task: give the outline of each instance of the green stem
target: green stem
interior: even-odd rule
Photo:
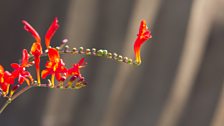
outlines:
[[[11,99],[9,98],[1,108],[0,110],[0,114],[4,111],[7,106],[11,103]]]
[[[8,97],[7,101],[5,103],[1,108],[0,110],[0,114],[5,110],[7,106],[19,96],[34,86],[32,85],[33,86],[28,86],[24,88],[17,93],[11,97]]]

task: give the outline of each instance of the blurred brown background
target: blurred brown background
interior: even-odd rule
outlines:
[[[93,47],[107,49],[131,57],[133,56],[133,43],[135,39],[139,24],[141,19],[146,19],[152,30],[153,39],[149,40],[142,49],[142,53],[143,61],[141,67],[135,67],[96,57],[87,58],[88,66],[83,70],[83,74],[86,78],[88,82],[88,86],[80,90],[66,90],[36,89],[30,90],[21,96],[8,107],[0,117],[0,125],[3,126],[224,126],[224,60],[223,56],[224,52],[224,0],[16,0],[0,1],[0,13],[1,17],[0,24],[0,63],[10,71],[10,63],[17,62],[21,55],[20,51],[24,48],[29,49],[34,39],[23,28],[21,20],[25,19],[33,25],[42,37],[56,15],[60,22],[60,27],[53,39],[52,45],[59,45],[63,38],[69,39],[69,45],[78,47],[83,46],[87,48]],[[69,64],[76,61],[81,57],[64,56],[64,60]]]

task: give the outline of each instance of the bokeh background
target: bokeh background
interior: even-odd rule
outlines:
[[[0,2],[0,13],[1,17],[0,24],[0,63],[10,71],[10,63],[17,62],[21,57],[21,50],[25,48],[29,49],[32,44],[33,40],[32,36],[24,30],[21,20],[25,19],[33,25],[42,37],[48,28],[55,16],[59,17],[60,28],[55,35],[52,42],[52,46],[59,45],[64,38],[68,38],[70,46],[90,48],[93,47],[107,49],[133,58],[133,45],[138,29],[139,23],[141,19],[146,19],[152,31],[153,38],[144,44],[142,51],[143,62],[141,66],[135,67],[105,59],[94,57],[87,58],[88,66],[82,71],[88,82],[88,86],[80,90],[72,90],[32,89],[19,97],[8,107],[0,117],[0,125],[3,126],[224,126],[224,43],[224,0],[6,0]],[[68,65],[77,61],[80,57],[74,57],[66,55],[62,56]],[[1,104],[4,99],[0,99]]]

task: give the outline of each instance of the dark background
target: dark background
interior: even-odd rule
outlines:
[[[51,46],[59,45],[64,38],[68,38],[70,46],[90,48],[94,47],[107,49],[133,58],[133,45],[138,29],[139,23],[141,19],[146,19],[152,30],[153,38],[144,44],[142,51],[142,55],[143,61],[141,66],[135,67],[105,59],[94,57],[87,58],[88,66],[83,70],[83,74],[86,78],[88,82],[88,87],[78,90],[72,90],[32,89],[22,95],[13,102],[0,116],[0,125],[3,126],[224,126],[224,89],[223,85],[224,65],[224,17],[222,13],[224,10],[224,2],[221,0],[9,0],[0,2],[0,14],[1,18],[0,23],[0,63],[8,70],[10,70],[10,63],[17,62],[21,57],[21,50],[25,48],[29,50],[34,40],[31,35],[24,30],[21,20],[26,19],[39,33],[43,37],[55,16],[59,18],[60,27],[53,39]],[[80,57],[74,57],[65,55],[64,60],[68,65],[77,61]]]

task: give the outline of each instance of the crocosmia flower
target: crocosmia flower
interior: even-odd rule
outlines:
[[[77,80],[78,79],[79,79],[77,83],[75,84],[75,88],[78,89],[83,87],[86,85],[83,85],[84,80],[84,76],[83,78],[80,72],[80,69],[84,67],[85,67],[86,63],[87,64],[84,60],[84,58],[83,58],[76,64],[74,64],[72,68],[68,69],[67,76],[71,76],[70,81],[69,79],[68,86],[71,87],[72,87],[73,82]]]
[[[7,93],[9,89],[10,84],[9,86],[9,83],[5,83],[4,74],[4,69],[0,64],[0,88],[2,91],[4,95],[9,94]]]
[[[0,64],[0,90],[2,90],[3,94],[3,95],[7,95],[9,91],[10,84],[13,84],[14,82],[14,78],[13,80],[12,74],[7,71],[4,71],[4,69]]]
[[[25,80],[27,84],[30,85],[30,81],[33,82],[33,79],[31,75],[27,70],[26,72],[26,67],[28,67],[32,65],[29,63],[29,59],[27,50],[25,48],[23,51],[23,55],[22,59],[21,64],[16,63],[12,63],[11,66],[14,70],[12,73],[12,77],[15,79],[16,78],[18,78],[18,81],[21,85]]]
[[[32,35],[35,39],[36,41],[32,44],[31,51],[30,51],[33,56],[34,56],[34,60],[36,69],[37,79],[39,85],[41,83],[40,78],[40,57],[42,53],[41,39],[38,33],[37,32],[27,21],[23,20],[22,22],[24,25],[24,29],[32,34]]]
[[[59,27],[58,21],[57,17],[56,17],[49,28],[45,36],[45,43],[47,48],[49,48],[51,39],[54,35],[56,31]]]
[[[64,63],[62,59],[60,59],[60,56],[58,51],[54,48],[49,48],[48,50],[48,54],[49,60],[46,64],[46,69],[42,71],[41,75],[43,79],[44,77],[45,79],[48,75],[52,75],[51,79],[52,87],[54,87],[54,78],[56,77],[57,80],[60,81],[62,80],[62,76],[65,76],[67,71],[67,70]]]
[[[81,74],[80,73],[80,68],[81,68],[85,67],[86,61],[85,63],[84,58],[83,58],[76,64],[74,64],[72,68],[68,69],[68,76],[76,76],[82,78]]]
[[[140,51],[141,46],[144,42],[150,38],[152,38],[151,32],[149,31],[147,25],[146,26],[146,21],[144,20],[142,20],[140,24],[139,31],[139,33],[137,35],[137,39],[135,40],[134,47],[134,51],[136,59],[137,64],[141,64],[141,60]]]

